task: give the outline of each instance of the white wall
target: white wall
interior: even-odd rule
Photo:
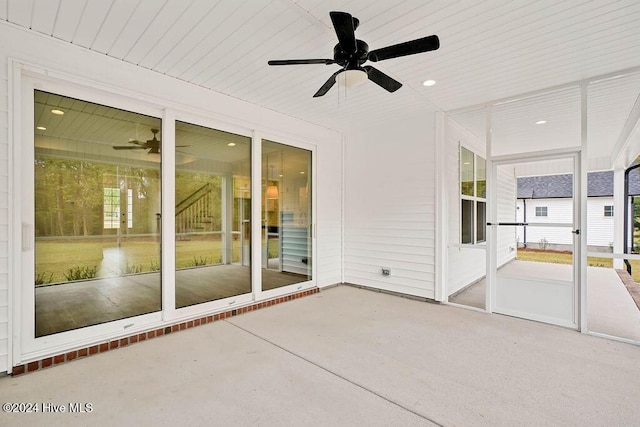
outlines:
[[[12,256],[20,238],[20,224],[10,218],[20,194],[12,194],[10,168],[12,152],[9,137],[9,58],[32,64],[65,78],[67,75],[101,85],[105,91],[171,106],[204,115],[218,121],[264,132],[283,141],[298,141],[317,146],[316,180],[317,208],[317,282],[320,287],[341,282],[342,144],[342,136],[338,132],[301,121],[236,99],[158,74],[88,50],[0,22],[0,314],[0,372],[7,370],[8,362],[9,286],[14,286],[13,292],[17,292],[19,272],[15,267],[16,260]]]
[[[610,247],[614,241],[614,217],[604,217],[604,206],[614,206],[613,197],[593,197],[588,199],[587,204],[587,227],[588,231],[587,236],[588,245],[595,246]],[[624,209],[620,205],[617,209]]]
[[[435,112],[425,111],[413,114],[401,123],[382,124],[378,127],[358,130],[346,135],[345,214],[345,251],[344,268],[345,282],[434,299],[435,280]],[[381,274],[381,267],[391,267],[391,275],[386,277]]]
[[[604,205],[613,206],[613,197],[590,197],[587,201],[587,223],[588,231],[587,235],[588,245],[593,246],[609,247],[614,240],[614,217],[604,217]],[[555,199],[526,199],[527,222],[539,222],[572,223],[572,199],[563,198]],[[569,228],[549,227],[527,227],[527,242],[529,248],[540,248],[540,241],[544,238],[551,244],[573,245],[573,237]],[[548,217],[535,217],[535,207],[542,207],[547,206]],[[518,199],[518,221],[523,221],[524,215],[523,201]],[[522,227],[518,227],[518,242],[522,243],[524,239],[524,232]]]
[[[9,107],[8,96],[8,62],[6,56],[0,52],[0,372],[6,371],[8,367],[8,354],[9,332],[8,328],[9,312],[9,247],[9,238],[10,220],[9,209],[10,205],[9,182],[9,151],[8,118]],[[0,47],[8,44],[4,34],[0,33],[2,40]]]
[[[514,166],[510,165],[505,165],[497,167],[497,174],[496,178],[497,184],[497,218],[498,222],[513,222],[517,214],[516,206],[517,198],[517,181]],[[497,232],[497,267],[500,267],[516,257],[517,253],[517,231],[515,226],[499,226]]]

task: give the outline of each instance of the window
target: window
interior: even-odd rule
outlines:
[[[611,205],[605,205],[604,208],[604,217],[613,217],[613,206]]]
[[[117,188],[104,188],[104,229],[114,229],[119,228],[120,206],[120,190]]]
[[[463,147],[460,147],[460,172],[461,218],[461,244],[474,244],[486,241],[486,160]]]
[[[540,206],[535,208],[535,216],[538,217],[547,217],[548,215],[548,208],[545,206]]]

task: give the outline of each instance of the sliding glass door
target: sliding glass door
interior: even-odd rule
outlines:
[[[35,309],[35,336],[39,337],[161,310],[160,263],[160,139],[161,119],[42,91],[36,90],[34,94],[34,183],[33,204],[35,249],[33,290]]]
[[[175,157],[176,161],[175,188],[176,304],[177,308],[203,303],[251,292],[250,259],[250,209],[251,203],[250,180],[251,138],[183,122],[176,122],[176,138]]]
[[[18,146],[21,162],[15,175],[25,194],[20,201],[21,240],[18,306],[15,327],[21,338],[14,360],[31,360],[85,344],[93,344],[225,310],[313,287],[313,267],[312,150],[248,136],[254,131],[229,125],[225,131],[202,125],[212,121],[185,113],[168,112],[140,101],[60,83],[25,78],[21,92],[23,146]]]
[[[262,149],[262,287],[264,291],[302,282],[306,282],[312,279],[312,183],[312,155],[311,151],[278,143],[272,141],[262,140]]]

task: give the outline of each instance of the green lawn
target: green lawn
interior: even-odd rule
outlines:
[[[572,262],[572,253],[549,251],[529,250],[520,248],[517,252],[517,259],[525,261],[542,262],[550,263],[571,264]],[[611,259],[607,258],[587,257],[588,266],[612,268],[613,264]],[[630,261],[632,268],[632,276],[636,282],[640,282],[640,261],[635,261]]]
[[[36,268],[36,282],[40,284],[66,282],[65,274],[69,274],[69,269],[97,269],[97,277],[111,277],[126,274],[156,271],[160,269],[160,254],[159,243],[152,241],[125,241],[118,250],[114,241],[105,242],[94,240],[79,240],[58,241],[52,240],[36,242],[35,256]],[[176,265],[177,269],[203,265],[212,265],[219,264],[222,259],[221,243],[219,239],[193,239],[176,241]],[[278,239],[270,239],[268,250],[271,257],[278,257]],[[241,252],[240,241],[233,241],[233,262],[239,262]]]

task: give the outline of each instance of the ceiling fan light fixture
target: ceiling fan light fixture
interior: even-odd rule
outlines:
[[[355,69],[351,70],[346,70],[341,72],[336,76],[336,80],[338,84],[342,87],[353,88],[360,86],[368,80],[368,75],[364,70]]]

